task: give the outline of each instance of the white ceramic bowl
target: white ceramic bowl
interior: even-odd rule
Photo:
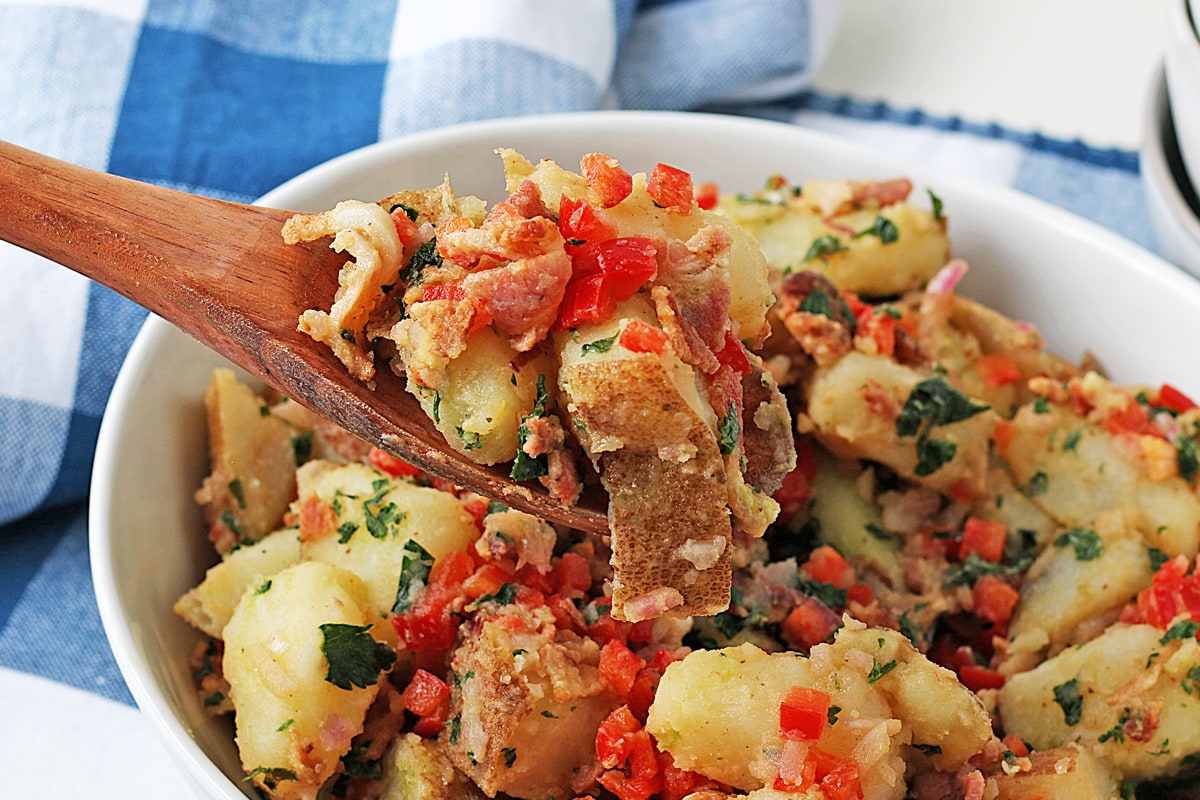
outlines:
[[[1167,259],[1200,278],[1200,200],[1187,178],[1180,155],[1171,106],[1162,72],[1160,72],[1150,87],[1145,106],[1140,161],[1142,179],[1151,221],[1159,250]]]
[[[1167,0],[1167,31],[1164,57],[1167,87],[1180,146],[1182,160],[1194,186],[1200,186],[1200,36],[1192,18],[1192,11],[1199,3],[1191,3],[1187,0]]]
[[[1018,317],[1035,321],[1056,350],[1073,359],[1093,350],[1118,380],[1156,384],[1165,379],[1200,397],[1200,360],[1179,358],[1180,339],[1200,318],[1200,283],[1113,233],[1012,191],[969,183],[792,126],[743,118],[659,113],[604,112],[491,122],[436,131],[363,149],[310,171],[264,197],[263,204],[302,209],[324,209],[345,198],[376,199],[399,189],[436,185],[449,170],[457,191],[495,199],[504,186],[495,147],[514,146],[531,158],[551,157],[574,166],[582,153],[598,149],[619,158],[629,170],[647,170],[663,160],[732,191],[756,189],[769,174],[780,172],[794,180],[910,176],[918,188],[917,202],[930,187],[944,200],[956,253],[973,265],[962,290]],[[101,615],[117,660],[134,697],[204,798],[240,798],[249,791],[241,776],[228,722],[207,719],[193,690],[187,658],[199,637],[170,612],[174,599],[199,580],[212,557],[192,495],[207,469],[201,396],[209,374],[222,360],[160,320],[150,319],[138,337],[115,386],[101,431],[94,473],[90,529],[93,575]]]

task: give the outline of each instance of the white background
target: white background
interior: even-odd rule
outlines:
[[[1037,131],[1056,138],[1080,138],[1089,145],[1136,150],[1139,146],[1144,99],[1160,64],[1165,39],[1167,3],[1180,0],[844,0],[839,38],[816,79],[816,89],[836,94],[847,93],[864,100],[885,100],[899,109],[918,107],[931,114],[958,115],[971,123],[996,123],[1021,131]]]

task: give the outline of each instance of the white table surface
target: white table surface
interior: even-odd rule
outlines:
[[[975,0],[845,0],[840,37],[816,80],[817,89],[867,100],[883,100],[900,109],[918,107],[931,114],[960,117],[974,123],[995,122],[1012,129],[1130,150],[1138,149],[1141,111],[1149,83],[1160,62],[1166,0],[1009,0],[1003,4]],[[14,737],[6,786],[38,786],[37,797],[136,798],[183,797],[184,783],[145,719],[134,709],[81,693],[69,709],[55,707],[64,695],[27,676],[9,675],[0,696],[0,718],[40,704],[45,713],[23,714],[22,718],[46,719],[45,729],[25,730]],[[45,753],[55,753],[54,762],[72,767],[47,772]],[[58,722],[70,713],[75,723],[66,729]]]

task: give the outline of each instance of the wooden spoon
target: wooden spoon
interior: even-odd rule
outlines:
[[[297,318],[305,309],[330,306],[337,287],[337,272],[347,258],[332,251],[324,241],[286,246],[279,231],[292,212],[210,199],[85,169],[0,141],[0,238],[96,280],[167,320],[277,390],[335,422],[370,443],[429,472],[510,506],[580,530],[607,532],[606,497],[600,488],[586,493],[578,506],[569,509],[547,495],[540,485],[512,481],[505,467],[480,466],[453,451],[397,375],[385,368],[377,370],[375,391],[353,378],[330,350],[297,330]]]

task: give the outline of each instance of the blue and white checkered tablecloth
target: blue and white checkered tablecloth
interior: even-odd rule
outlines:
[[[0,0],[0,138],[82,165],[211,196],[247,202],[309,167],[361,145],[451,123],[524,114],[606,108],[703,109],[773,118],[832,132],[882,150],[1031,193],[1154,248],[1135,153],[1115,150],[805,91],[815,71],[837,31],[838,0],[359,0],[344,3],[292,0]],[[176,797],[182,784],[132,702],[104,638],[90,583],[85,506],[93,447],[110,387],[146,312],[102,287],[7,245],[0,245],[0,531],[0,739],[0,797]]]

